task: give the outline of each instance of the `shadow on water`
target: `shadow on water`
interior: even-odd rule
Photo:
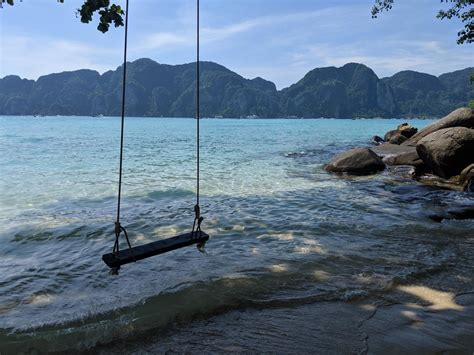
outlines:
[[[244,310],[271,310],[336,301],[354,301],[382,295],[397,287],[452,270],[459,275],[472,271],[473,236],[465,233],[473,229],[471,220],[436,223],[428,217],[433,210],[472,203],[472,196],[409,184],[399,180],[389,181],[383,177],[346,180],[330,178],[329,183],[314,188],[261,196],[254,195],[239,197],[222,195],[203,198],[202,209],[206,218],[204,228],[212,236],[204,256],[190,248],[127,266],[118,277],[110,277],[99,256],[112,248],[115,198],[73,200],[45,206],[42,213],[52,219],[32,224],[25,223],[3,232],[1,246],[0,313],[2,317],[0,343],[6,351],[36,349],[42,351],[84,350],[124,338],[128,341],[139,336],[149,337],[174,325],[188,327],[189,322],[206,320]],[[124,200],[123,221],[135,245],[170,236],[189,229],[192,222],[193,193],[184,190],[147,193],[143,196],[132,196]]]

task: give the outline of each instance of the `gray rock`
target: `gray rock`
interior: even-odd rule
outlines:
[[[416,178],[417,181],[425,185],[430,186],[457,191],[463,191],[462,187],[459,183],[459,176],[454,176],[448,179],[443,178],[437,175],[426,173],[428,174],[417,175]]]
[[[389,142],[392,137],[394,137],[394,136],[399,134],[399,132],[396,128],[396,130],[392,130],[385,133],[384,138],[385,141],[388,142]]]
[[[401,133],[400,132],[396,132],[398,133],[391,135],[390,139],[388,141],[389,143],[399,145],[407,140],[408,138]]]
[[[407,123],[403,123],[397,127],[397,129],[389,131],[384,135],[384,140],[392,144],[396,144],[398,145],[404,142],[409,138],[413,136],[417,131],[417,128],[416,128],[412,126]]]
[[[341,174],[345,173],[351,175],[368,175],[376,173],[385,169],[385,165],[380,157],[371,150],[367,148],[355,148],[342,153],[333,158],[330,163],[326,167],[326,171]]]
[[[415,145],[422,139],[430,134],[442,129],[453,127],[461,127],[474,128],[474,113],[472,109],[468,108],[459,108],[443,118],[428,126],[421,130],[416,134],[402,144],[405,145]]]
[[[379,136],[375,135],[372,139],[372,143],[376,145],[379,145],[385,142],[384,139]]]
[[[427,171],[427,167],[416,151],[409,152],[403,153],[396,155],[390,155],[382,160],[388,165],[398,166],[403,165],[413,166],[415,168],[414,172],[416,176],[424,173]]]
[[[378,146],[370,148],[373,151],[379,156],[383,158],[385,157],[392,156],[400,155],[400,154],[416,152],[416,148],[412,146],[397,145],[388,143],[385,143]]]
[[[452,176],[457,175],[466,167],[474,162],[474,129],[462,127],[453,127],[439,130],[432,133],[421,139],[417,145],[416,150],[419,156],[432,171],[437,175],[446,179]]]
[[[461,173],[460,174],[460,183],[463,187],[463,190],[466,191],[470,192],[474,192],[474,164],[471,164],[464,169],[463,169]]]
[[[449,220],[453,219],[455,220],[459,220],[474,219],[474,207],[463,207],[465,208],[460,208],[448,210],[446,213],[440,214],[431,215],[428,217],[435,221],[440,222],[446,219]]]
[[[419,130],[415,127],[407,123],[403,123],[397,127],[397,129],[404,137],[409,138],[416,134],[418,131]]]

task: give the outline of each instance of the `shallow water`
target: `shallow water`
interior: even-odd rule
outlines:
[[[201,207],[205,218],[203,229],[212,236],[203,255],[194,248],[188,248],[123,267],[119,276],[111,276],[101,260],[102,253],[110,251],[113,245],[113,226],[116,210],[119,128],[119,118],[57,117],[0,117],[0,351],[40,351],[83,350],[118,339],[131,338],[168,328],[177,323],[191,324],[194,319],[240,310],[259,308],[270,309],[335,299],[348,300],[381,292],[393,285],[456,265],[471,268],[474,248],[474,223],[470,220],[435,223],[428,216],[441,211],[474,203],[472,195],[425,187],[399,175],[383,173],[373,177],[342,179],[326,173],[322,167],[336,153],[354,146],[367,145],[371,136],[392,129],[403,121],[382,119],[364,120],[202,120]],[[195,198],[195,121],[190,119],[128,118],[126,124],[122,221],[135,245],[189,230],[192,223]],[[419,128],[431,122],[426,120],[411,120]]]

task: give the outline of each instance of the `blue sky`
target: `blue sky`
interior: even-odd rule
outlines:
[[[297,81],[312,68],[326,66],[340,66],[348,62],[361,62],[372,68],[379,77],[389,76],[401,70],[415,70],[437,75],[474,65],[473,45],[456,45],[457,32],[462,26],[458,20],[438,20],[435,13],[444,6],[437,0],[396,0],[393,10],[371,20],[372,0],[201,0],[201,59],[217,62],[248,78],[259,76],[275,82],[278,88],[283,88]],[[113,29],[106,34],[99,33],[93,25],[82,24],[75,16],[75,11],[81,4],[81,0],[66,0],[64,5],[53,0],[19,0],[14,7],[6,5],[0,11],[0,78],[11,73],[32,79],[48,73],[87,68],[103,72],[117,67],[122,60],[123,28]],[[130,0],[129,60],[148,57],[161,63],[178,64],[195,61],[195,0]],[[111,1],[123,5],[124,1]]]

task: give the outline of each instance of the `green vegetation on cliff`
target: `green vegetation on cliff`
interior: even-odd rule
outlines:
[[[339,68],[334,67],[318,68],[309,72],[301,80],[279,92],[272,82],[259,78],[249,80],[216,63],[203,62],[201,66],[202,74],[201,108],[203,116],[243,117],[255,115],[259,117],[372,117],[443,116],[458,107],[465,106],[474,95],[474,86],[469,84],[469,77],[473,71],[473,67],[437,76],[411,71],[403,71],[388,78],[379,79],[371,69],[361,64],[351,63]],[[109,71],[102,74],[89,70],[81,70],[41,76],[37,81],[24,79],[11,75],[0,80],[0,115],[119,115],[121,82],[121,66],[114,71]],[[153,116],[194,117],[195,97],[195,64],[172,65],[160,64],[150,59],[138,59],[127,66],[127,116]]]

